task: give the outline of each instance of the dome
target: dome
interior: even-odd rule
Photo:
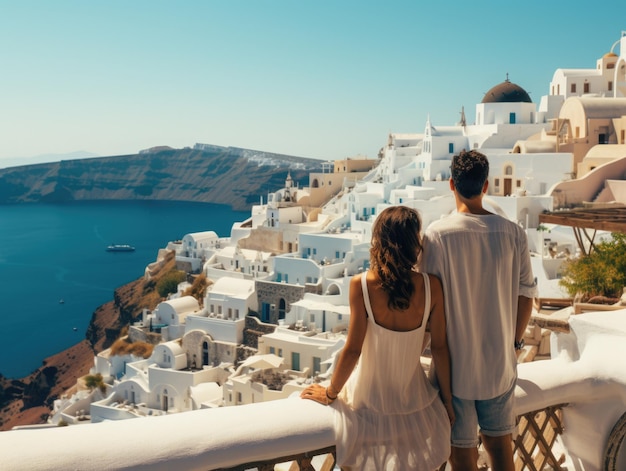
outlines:
[[[529,95],[523,88],[511,82],[507,78],[507,80],[491,88],[485,95],[481,103],[518,103],[522,102],[529,103],[533,103]]]
[[[612,52],[609,52],[605,54],[604,54],[603,58],[619,57],[615,53],[611,51]]]

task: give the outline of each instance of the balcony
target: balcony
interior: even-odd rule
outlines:
[[[286,399],[240,406],[209,409],[150,418],[41,429],[27,428],[0,433],[3,469],[18,470],[115,469],[186,470],[244,470],[248,469],[271,470],[277,463],[296,462],[290,469],[329,470],[333,468],[334,454],[333,409],[292,396]],[[618,471],[626,469],[626,449],[621,449],[626,430],[626,309],[617,311],[589,313],[570,317],[570,333],[554,333],[552,340],[553,359],[520,364],[516,401],[516,412],[519,418],[519,433],[516,443],[516,470]]]

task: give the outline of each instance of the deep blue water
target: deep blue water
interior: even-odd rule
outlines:
[[[26,205],[0,205],[0,373],[9,378],[19,378],[25,376],[41,365],[43,359],[67,348],[83,339],[92,314],[97,307],[113,299],[114,289],[143,275],[146,265],[156,260],[158,249],[166,246],[168,241],[180,239],[187,233],[212,230],[222,237],[229,236],[232,223],[248,218],[250,213],[232,211],[229,206],[195,203],[151,202],[85,202],[57,205],[30,204]],[[104,250],[109,244],[130,244],[137,248],[135,252],[114,253]]]

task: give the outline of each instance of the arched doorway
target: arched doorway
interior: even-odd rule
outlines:
[[[169,411],[168,410],[169,401],[168,390],[164,388],[162,396],[162,400],[161,409],[165,412]]]
[[[285,298],[281,298],[279,302],[278,309],[278,320],[285,319],[285,317],[286,303],[284,299]]]
[[[207,341],[204,341],[202,345],[202,365],[209,365],[209,346]]]
[[[504,168],[504,176],[503,180],[504,188],[504,196],[508,196],[512,194],[513,169],[512,165],[506,165]]]

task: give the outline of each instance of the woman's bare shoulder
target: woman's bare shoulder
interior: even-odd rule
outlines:
[[[442,284],[440,277],[434,274],[430,273],[426,273],[426,274],[429,278],[431,285],[438,285],[440,288]]]
[[[357,289],[357,290],[361,290],[361,280],[362,276],[365,276],[365,274],[358,274],[351,277],[350,282],[350,289],[351,291]]]
[[[436,300],[443,297],[443,288],[441,279],[436,275],[427,273],[430,283],[430,287],[431,293],[433,300]]]

